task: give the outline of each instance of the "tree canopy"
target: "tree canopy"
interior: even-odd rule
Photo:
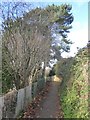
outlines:
[[[12,72],[13,70],[12,75],[14,76],[13,81],[13,83],[16,87],[18,89],[20,88],[28,85],[30,81],[33,81],[38,80],[39,77],[42,76],[43,71],[41,65],[42,67],[42,63],[44,63],[44,67],[43,70],[49,64],[50,60],[54,58],[59,59],[59,56],[61,56],[61,50],[67,51],[70,49],[69,44],[71,44],[71,41],[67,39],[67,34],[71,28],[71,24],[73,21],[73,16],[70,12],[72,8],[71,5],[65,4],[63,4],[59,6],[54,5],[48,6],[44,8],[39,8],[33,9],[28,12],[24,12],[23,15],[23,16],[18,17],[17,13],[15,13],[16,19],[14,19],[11,16],[6,19],[5,20],[3,16],[3,28],[2,38],[3,46],[3,58],[8,67]],[[8,15],[12,14],[12,12],[10,8],[11,6],[9,5],[7,13]],[[61,39],[57,40],[56,39],[54,36],[55,35],[61,37]],[[4,77],[3,78],[3,82],[9,80]],[[16,7],[12,6],[16,9],[18,5],[15,4]],[[55,54],[51,57],[51,53]],[[18,13],[20,10],[21,9],[17,9]],[[3,65],[3,69],[4,71],[4,67]],[[10,81],[12,81],[11,78]]]

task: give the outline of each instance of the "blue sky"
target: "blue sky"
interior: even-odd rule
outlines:
[[[72,56],[76,55],[73,53],[77,53],[77,47],[81,48],[85,46],[87,44],[88,40],[88,2],[80,2],[82,3],[78,2],[74,2],[70,4],[72,4],[72,12],[74,16],[74,22],[72,24],[73,27],[69,35],[68,34],[69,38],[75,43],[71,46],[71,52],[67,54],[68,53],[63,53],[62,57],[63,56],[64,57],[68,56]]]
[[[86,45],[88,41],[88,0],[79,0],[79,2],[76,0],[76,2],[73,1],[75,0],[71,0],[74,2],[52,2],[58,5],[64,3],[68,3],[72,5],[72,11],[71,11],[74,17],[74,22],[73,20],[72,27],[74,28],[72,28],[70,33],[68,35],[68,39],[69,39],[74,43],[71,47],[71,49],[70,53],[66,53],[65,51],[62,55],[64,57],[75,56],[75,55],[77,52],[77,47],[81,48],[85,46],[86,46]],[[68,1],[70,0],[66,0]]]
[[[81,2],[64,2],[56,3],[55,1],[55,4],[70,3],[72,6],[72,11],[71,11],[74,17],[74,22],[73,20],[72,27],[74,28],[72,28],[70,33],[68,35],[68,39],[70,39],[73,43],[73,45],[71,45],[71,49],[70,53],[66,53],[65,51],[62,55],[64,57],[75,56],[75,55],[77,52],[77,47],[81,48],[85,46],[86,46],[86,45],[88,41],[88,1],[85,1],[81,0]]]
[[[88,1],[90,0],[70,0],[72,1],[68,0],[45,0],[47,1],[43,0],[36,0],[38,1],[34,0],[13,0],[16,1],[30,2],[34,2],[34,5],[37,6],[43,6],[54,3],[55,4],[59,5],[63,3],[70,3],[72,6],[72,11],[71,11],[74,17],[74,22],[72,24],[73,28],[72,28],[70,33],[68,35],[68,39],[69,39],[73,42],[75,43],[71,46],[71,52],[69,53],[63,53],[62,55],[63,57],[74,56],[77,51],[77,47],[81,48],[85,46],[86,46],[86,45],[88,41]],[[13,1],[11,0],[0,0],[4,2],[5,1]]]
[[[66,53],[65,51],[62,55],[64,57],[75,56],[75,55],[77,52],[77,47],[81,48],[85,46],[86,46],[86,45],[88,41],[88,0],[72,0],[74,2],[69,2],[70,0],[63,0],[63,2],[58,2],[58,0],[57,1],[56,3],[56,0],[52,0],[53,1],[55,2],[50,2],[51,0],[48,0],[48,2],[41,2],[36,5],[40,6],[38,5],[42,6],[40,5],[44,6],[48,4],[52,4],[53,3],[59,5],[63,3],[68,3],[72,5],[72,11],[71,11],[74,17],[74,22],[73,20],[72,27],[74,28],[72,28],[70,33],[68,35],[68,39],[70,39],[73,43],[72,47],[71,45],[71,49],[70,53]]]

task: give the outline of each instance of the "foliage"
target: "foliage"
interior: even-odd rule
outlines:
[[[73,17],[71,13],[68,13],[71,11],[72,7],[69,5],[64,5],[56,6],[54,5],[48,6],[45,8],[40,8],[32,9],[31,11],[27,12],[23,11],[23,10],[22,8],[23,13],[23,15],[22,17],[20,13],[19,16],[18,14],[20,11],[20,6],[23,8],[24,6],[23,2],[19,4],[15,3],[12,6],[12,3],[8,4],[8,3],[3,6],[2,9],[2,14],[3,22],[2,26],[3,26],[2,30],[3,30],[2,34],[4,54],[3,53],[3,58],[7,67],[6,67],[3,64],[3,70],[2,68],[3,74],[3,82],[6,81],[6,85],[5,83],[6,87],[9,81],[11,88],[13,87],[12,84],[13,83],[17,90],[28,85],[31,81],[35,81],[39,79],[43,74],[44,76],[45,68],[48,65],[51,58],[50,55],[50,51],[52,43],[52,38],[51,34],[53,25],[54,23],[57,24],[59,32],[58,32],[55,27],[55,32],[61,35],[63,37],[61,38],[66,38],[68,32],[67,32],[71,27],[70,25],[73,21]],[[44,67],[42,70],[42,61],[44,63]],[[68,42],[65,42],[69,40],[62,40],[66,43],[69,44]],[[7,10],[7,12],[4,12],[4,10]],[[7,68],[7,74],[5,70]],[[13,14],[13,9],[15,10],[14,12]],[[7,75],[8,73],[8,78],[7,80]],[[13,76],[13,78],[11,77],[9,76]],[[8,9],[5,8],[9,7],[8,8]],[[5,71],[5,75],[4,73]]]
[[[13,71],[8,65],[4,58],[4,54],[3,51],[5,50],[2,50],[3,55],[2,53],[3,56],[2,59],[3,57],[2,62],[2,93],[5,93],[9,91],[10,88],[11,90],[14,86],[13,87],[13,82],[14,76],[13,75]]]
[[[58,60],[56,64],[54,67],[56,76],[58,77],[62,76],[63,69],[61,72],[62,63],[63,64],[65,64],[65,59],[61,58],[59,62]]]
[[[49,76],[54,76],[55,74],[55,64],[52,69],[50,71]]]
[[[52,43],[53,44],[52,47],[52,51],[56,54],[54,54],[53,58],[58,60],[58,62],[61,58],[61,53],[64,51],[69,52],[70,50],[70,46],[72,43],[71,41],[67,39],[68,35],[68,32],[69,34],[71,27],[72,29],[71,23],[73,22],[74,18],[71,12],[72,6],[68,4],[63,4],[60,6],[55,6],[53,5],[54,8],[52,9],[56,9],[56,13],[54,17],[56,21],[52,26],[51,30],[52,36],[53,40],[54,39]]]
[[[76,58],[70,58],[66,59],[66,64],[62,64],[61,66],[61,70],[63,73],[63,81],[60,87],[60,91],[61,97],[60,99],[61,101],[64,114],[64,117],[67,118],[88,118],[89,113],[88,112],[88,71],[89,73],[88,68],[88,52],[87,48],[83,48],[75,57]]]

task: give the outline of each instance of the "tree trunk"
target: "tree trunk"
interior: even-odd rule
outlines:
[[[20,89],[20,77],[16,72],[15,77],[15,78],[14,82],[17,90]]]

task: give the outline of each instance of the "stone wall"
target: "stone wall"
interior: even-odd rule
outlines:
[[[4,105],[4,97],[2,96],[0,96],[0,120],[2,119],[2,109]]]
[[[1,106],[2,110],[2,117],[5,118],[13,118],[17,117],[22,110],[24,110],[25,106],[26,108],[27,106],[32,100],[32,94],[31,93],[32,89],[31,91],[32,87],[32,84],[30,84],[30,85],[24,88],[20,89],[17,91],[18,90],[14,90],[10,92],[9,92],[2,97],[3,98],[3,105]],[[2,102],[0,102],[0,106],[2,103]],[[1,99],[0,101],[2,101]]]
[[[4,118],[12,117],[11,118],[14,116],[15,112],[15,110],[17,102],[17,97],[18,91],[16,90],[12,90],[14,91],[9,92],[3,96],[4,98],[4,105],[2,109],[2,113]]]
[[[32,100],[32,95],[31,91],[32,87],[32,84],[30,84],[30,85],[24,88],[25,89],[20,89],[18,92],[17,99],[17,103],[15,111],[15,116],[13,117],[17,117],[17,116],[21,110],[22,111],[26,106],[27,108],[27,106]]]
[[[30,84],[30,85],[24,88],[20,89],[17,91],[18,90],[13,90],[10,92],[9,92],[3,96],[0,97],[0,116],[2,116],[4,118],[17,118],[17,117],[20,113],[21,112],[27,107],[30,102],[32,102],[32,101],[36,96],[37,95],[39,90],[43,89],[45,84],[44,85],[45,81],[44,79],[40,79],[40,80],[37,81],[39,82],[31,83]]]

